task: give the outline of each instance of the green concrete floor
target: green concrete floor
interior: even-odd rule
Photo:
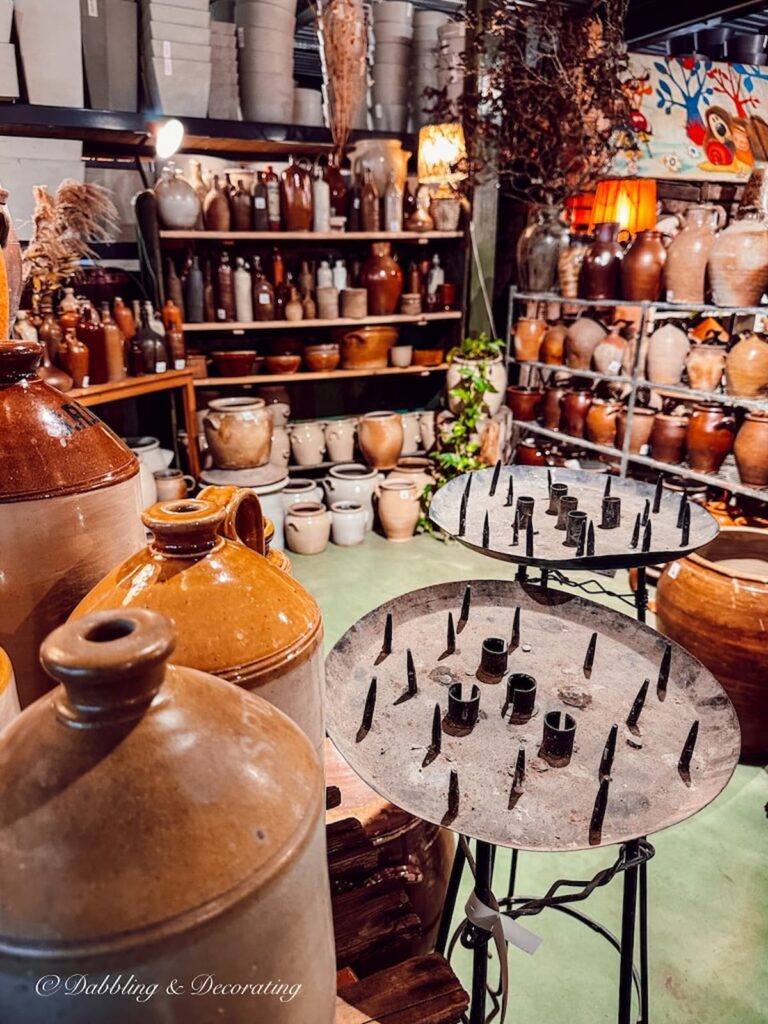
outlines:
[[[763,769],[740,766],[725,792],[697,817],[652,838],[657,855],[649,864],[651,1019],[655,1024],[766,1024],[768,1017],[768,834],[765,806],[768,799],[768,776]],[[292,556],[296,576],[318,599],[324,614],[328,648],[360,616],[382,602],[408,590],[448,580],[513,577],[513,567],[423,535],[406,544],[392,544],[371,533],[361,547],[348,548],[329,547],[321,556]],[[507,1020],[511,1024],[607,1024],[616,1020],[615,1004],[618,979],[618,957],[605,940],[578,923],[552,910],[523,922],[546,941],[533,958],[511,949],[509,959],[512,992]],[[566,854],[520,854],[517,892],[541,896],[556,878],[590,878],[613,859],[610,850]],[[579,907],[617,933],[620,925],[621,885],[615,881]],[[470,955],[460,947],[452,963],[467,988],[471,975]],[[508,876],[510,852],[500,850],[495,873],[499,890]],[[628,591],[625,573],[604,585],[622,592]],[[614,606],[631,611],[614,599]]]

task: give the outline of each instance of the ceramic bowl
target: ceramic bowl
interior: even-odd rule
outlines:
[[[440,365],[444,360],[444,349],[414,349],[412,361],[413,365],[427,366],[431,367]]]
[[[227,377],[245,376],[253,373],[255,354],[252,350],[233,350],[229,351],[212,351],[212,357],[217,370],[220,376]]]
[[[301,366],[302,358],[300,355],[283,354],[284,355],[267,355],[265,358],[265,365],[268,374],[292,374],[297,372]]]
[[[303,352],[304,365],[307,370],[314,372],[327,372],[335,370],[339,365],[341,358],[339,345],[332,343],[305,346]]]

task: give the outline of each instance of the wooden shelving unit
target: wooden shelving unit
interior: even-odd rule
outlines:
[[[408,315],[368,316],[356,319],[350,318],[320,319],[293,321],[281,320],[277,321],[186,323],[183,328],[185,333],[218,332],[241,333],[253,331],[270,331],[281,330],[290,332],[296,329],[312,329],[346,327],[359,327],[378,324],[396,325],[403,324],[416,324],[420,325],[438,321],[453,321],[462,319],[461,311],[447,311],[434,313],[424,313],[412,316]]]
[[[357,232],[335,231],[324,232],[276,231],[229,231],[225,232],[201,230],[160,230],[159,235],[162,240],[207,241],[216,242],[262,241],[277,244],[297,241],[307,243],[335,242],[333,243],[386,241],[399,242],[417,242],[425,245],[429,242],[464,238],[464,231],[443,232],[437,231],[422,232],[408,231]]]
[[[195,378],[193,383],[195,388],[240,386],[257,384],[262,385],[281,383],[298,383],[383,376],[427,376],[434,373],[447,371],[448,363],[443,363],[433,366],[386,367],[386,368],[299,372],[290,374],[266,374],[226,377]]]

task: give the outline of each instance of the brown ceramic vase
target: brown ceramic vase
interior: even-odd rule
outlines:
[[[635,406],[633,414],[629,447],[629,451],[638,455],[649,442],[656,414],[656,410]],[[623,449],[626,431],[627,417],[627,409],[623,409],[617,424],[617,448]]]
[[[562,431],[571,436],[583,438],[585,435],[587,414],[593,401],[593,392],[588,388],[568,390],[561,399],[561,415],[560,426]]]
[[[564,347],[567,366],[573,369],[589,369],[594,350],[606,335],[606,329],[598,322],[587,316],[581,316],[567,327]]]
[[[608,222],[595,225],[595,240],[586,251],[580,268],[578,290],[579,297],[591,300],[618,299],[620,295],[621,267],[624,250],[619,240],[620,228],[619,223]]]
[[[364,263],[361,271],[360,284],[367,289],[368,301],[368,314],[378,316],[387,316],[397,313],[403,288],[403,270],[391,254],[392,247],[390,242],[372,243],[371,254]]]
[[[657,413],[654,420],[650,438],[651,454],[654,459],[675,465],[679,465],[683,460],[686,448],[688,424],[688,417],[684,415],[670,415],[662,413]]]
[[[541,421],[543,426],[550,430],[558,430],[560,426],[561,410],[561,400],[571,386],[566,382],[561,384],[554,383],[545,386],[541,406]]]
[[[721,384],[726,361],[726,346],[713,344],[702,344],[692,346],[686,359],[686,368],[689,384],[692,389],[702,391],[715,391],[719,389]]]
[[[748,412],[736,436],[734,444],[734,453],[741,482],[749,486],[762,487],[768,486],[768,413]]]
[[[745,397],[758,397],[768,391],[768,342],[761,337],[751,332],[739,340],[728,352],[725,365],[726,389],[729,394]]]
[[[735,421],[732,415],[727,414],[721,405],[713,403],[695,404],[688,424],[687,439],[688,460],[691,468],[697,471],[709,473],[716,473],[734,446]]]
[[[638,233],[621,261],[621,298],[631,301],[656,301],[662,296],[663,274],[667,254],[660,232],[653,230],[643,230]]]
[[[377,411],[366,414],[360,419],[358,429],[358,444],[369,466],[375,469],[391,469],[395,467],[402,451],[404,437],[402,419],[398,413],[387,411]]]
[[[548,328],[543,337],[539,351],[539,359],[549,365],[564,365],[564,348],[567,329],[563,323],[556,323]]]
[[[515,357],[518,362],[535,361],[539,359],[541,346],[547,330],[546,320],[523,317],[516,322],[514,329],[513,345]]]
[[[508,406],[512,411],[515,421],[534,421],[537,417],[545,391],[541,388],[532,388],[520,386],[509,386],[506,392]]]
[[[601,401],[594,401],[589,408],[586,417],[586,438],[594,443],[614,447],[616,441],[617,421],[623,407],[619,401]]]

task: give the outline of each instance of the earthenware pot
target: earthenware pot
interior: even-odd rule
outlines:
[[[394,542],[405,542],[412,538],[420,513],[420,503],[416,482],[396,478],[380,483],[377,489],[378,500],[377,504],[379,517],[387,540]]]
[[[560,427],[563,432],[576,437],[584,437],[586,425],[586,417],[593,400],[593,394],[591,390],[586,388],[567,390],[561,400],[561,414]]]
[[[486,381],[492,386],[493,390],[486,392],[483,397],[483,404],[488,416],[494,416],[504,403],[504,393],[507,383],[507,372],[502,356],[481,360],[484,366],[483,375]],[[446,375],[446,391],[449,410],[455,415],[459,415],[462,409],[462,401],[450,392],[460,383],[462,369],[477,367],[478,363],[460,356],[455,356],[449,365]]]
[[[157,504],[143,514],[143,520],[154,540],[110,572],[76,607],[73,618],[108,608],[144,607],[163,612],[173,619],[179,632],[173,663],[209,672],[248,690],[256,692],[297,722],[321,757],[324,723],[322,618],[315,600],[294,580],[272,566],[263,555],[245,544],[221,535],[228,511],[213,501],[187,500]],[[216,627],[211,628],[211,609],[215,609]]]
[[[303,359],[307,370],[315,372],[328,372],[337,369],[341,360],[339,344],[334,343],[327,343],[305,346],[303,350]]]
[[[692,345],[686,359],[686,368],[689,386],[694,390],[705,391],[719,391],[726,362],[726,349],[724,345],[710,344]]]
[[[134,1009],[116,1010],[114,999],[127,999],[144,1019],[181,1017],[190,1024],[226,1017],[234,1022],[252,1020],[254,995],[173,989],[152,979],[200,975],[281,978],[295,956],[304,964],[300,992],[289,1002],[275,1001],[269,1019],[290,1024],[332,1024],[336,1012],[335,952],[326,857],[323,771],[311,745],[296,725],[262,699],[206,674],[166,662],[174,649],[174,625],[168,618],[135,607],[67,622],[48,637],[41,649],[42,662],[57,688],[12,723],[0,739],[0,792],[5,813],[0,831],[0,870],[5,881],[1,917],[0,985],[5,1013],[26,1024],[75,1024],[85,1018],[70,985],[52,986],[42,1004],[36,985],[39,969],[48,977],[70,977],[74,949],[84,978],[119,980],[155,993],[145,1002],[134,996],[94,995],[86,1019],[94,1024],[136,1019]],[[139,817],[122,815],[116,792],[128,806],[142,807]],[[39,859],[54,837],[58,856]]]
[[[399,481],[411,482],[415,483],[418,495],[420,499],[426,487],[434,485],[435,479],[433,472],[434,463],[430,458],[415,456],[400,457],[395,467],[386,477],[388,482]]]
[[[343,501],[332,503],[330,508],[331,528],[331,541],[338,546],[354,546],[363,542],[367,528],[367,514],[365,508],[358,502],[348,502]]]
[[[749,486],[762,487],[768,486],[768,413],[748,412],[734,442],[734,453],[741,482]]]
[[[515,323],[513,341],[515,358],[520,362],[538,360],[543,339],[547,331],[547,320],[522,317]]]
[[[281,495],[282,507],[286,511],[293,505],[299,502],[321,502],[323,498],[323,490],[319,483],[310,479],[294,477],[290,479],[283,489]]]
[[[242,469],[259,467],[269,462],[273,427],[272,413],[261,398],[223,398],[210,401],[203,423],[207,442],[216,466],[222,469]]]
[[[387,316],[397,313],[403,288],[403,270],[391,254],[391,242],[378,242],[371,245],[371,254],[363,265],[360,276],[360,284],[367,289],[367,304],[369,316]]]
[[[331,519],[324,505],[319,502],[298,502],[290,507],[286,513],[284,525],[287,546],[294,552],[306,555],[320,554],[327,546],[331,530]]]
[[[358,463],[350,463],[332,467],[323,482],[329,503],[340,501],[353,501],[361,503],[366,510],[367,524],[367,530],[371,529],[373,525],[373,497],[377,483],[383,480],[383,474]]]
[[[636,235],[634,240],[624,255],[621,264],[621,298],[632,301],[656,301],[661,297],[664,267],[667,256],[661,233],[654,230],[641,230]]]
[[[324,424],[319,421],[306,421],[291,424],[289,431],[292,455],[296,464],[300,466],[313,466],[322,462],[325,451],[325,439]]]
[[[676,385],[680,383],[690,348],[690,343],[684,331],[673,324],[667,323],[654,331],[649,340],[646,357],[646,375],[650,382],[661,385]]]
[[[567,329],[564,323],[557,323],[548,327],[542,339],[538,354],[538,358],[543,362],[549,365],[562,365],[564,361],[564,347]]]
[[[545,466],[548,464],[545,451],[539,446],[539,442],[536,439],[530,438],[521,442],[517,446],[515,450],[514,462],[519,465],[540,466]]]
[[[615,446],[618,419],[623,407],[620,402],[612,401],[594,400],[588,410],[586,416],[586,438],[594,443],[609,446]]]
[[[722,406],[714,403],[702,403],[694,405],[688,426],[687,437],[688,460],[691,468],[697,471],[709,473],[716,473],[733,447],[735,430],[735,421],[733,416],[726,413]]]
[[[567,367],[575,369],[589,369],[593,353],[598,344],[605,336],[607,332],[604,326],[588,316],[581,316],[567,327],[564,347]]]
[[[355,437],[358,419],[350,417],[326,422],[324,429],[325,435],[325,442],[329,459],[333,462],[349,462],[353,459]]]
[[[660,412],[655,415],[650,438],[651,454],[654,459],[675,465],[679,465],[683,460],[686,448],[688,424],[688,415],[670,415]]]
[[[650,408],[635,406],[632,419],[629,447],[630,452],[640,454],[648,445],[653,427],[656,414],[656,410]],[[625,407],[620,414],[617,426],[617,447],[623,450],[628,416],[628,411]]]
[[[759,397],[768,390],[768,343],[762,337],[750,332],[741,338],[728,352],[725,365],[726,389],[728,393],[745,397]]]
[[[370,466],[375,469],[392,469],[396,464],[402,451],[404,435],[400,416],[396,412],[376,411],[364,415],[359,421],[358,434],[358,442],[363,455]]]
[[[708,265],[713,301],[717,306],[754,306],[759,304],[768,283],[768,227],[758,214],[750,214],[741,219],[732,221],[714,240],[710,252]]]
[[[290,462],[291,450],[291,445],[290,436],[286,427],[274,426],[271,440],[270,463],[277,466],[281,466],[287,468]]]
[[[193,477],[183,474],[181,470],[169,468],[153,473],[157,495],[157,500],[161,501],[176,500],[187,497],[190,489],[195,488],[195,481]]]
[[[561,408],[561,401],[570,386],[568,382],[552,384],[545,386],[543,398],[541,404],[541,421],[543,426],[550,430],[558,430],[560,426]]]
[[[595,240],[587,249],[580,267],[578,289],[579,297],[592,300],[617,299],[620,294],[621,266],[624,250],[619,240],[620,228],[619,223],[608,222],[595,225]]]
[[[705,289],[707,262],[717,231],[725,224],[726,216],[723,207],[710,205],[690,206],[686,211],[684,227],[672,240],[667,249],[667,257],[664,269],[664,281],[667,302],[686,302],[702,304],[705,300]]]
[[[142,545],[144,532],[140,521],[141,497],[139,460],[93,412],[50,386],[35,373],[44,349],[36,342],[0,341],[0,421],[14,434],[0,445],[0,533],[3,551],[0,578],[0,644],[13,662],[21,704],[27,706],[54,685],[40,667],[37,652],[43,637],[60,622],[89,588],[114,564]]]
[[[723,528],[718,537],[695,553],[666,566],[657,585],[656,618],[658,628],[673,640],[680,643],[716,675],[736,707],[742,731],[742,761],[764,764],[768,757],[768,703],[765,698],[765,681],[768,677],[768,646],[765,642],[765,624],[768,619],[768,531],[743,527]]]
[[[592,354],[592,365],[596,371],[609,375],[618,375],[626,366],[631,348],[630,344],[620,333],[627,323],[622,320],[614,323],[610,328],[607,334],[598,343],[595,347]]]
[[[420,414],[417,410],[401,414],[404,435],[403,450],[402,448],[403,455],[412,455],[417,452],[420,446]]]
[[[343,337],[341,343],[341,352],[342,368],[347,369],[366,369],[383,368],[388,365],[388,357],[390,348],[396,343],[399,333],[397,328],[385,326],[370,326],[346,333]]]
[[[544,395],[544,389],[519,386],[509,386],[506,392],[507,404],[511,410],[516,421],[534,421],[537,417]]]

